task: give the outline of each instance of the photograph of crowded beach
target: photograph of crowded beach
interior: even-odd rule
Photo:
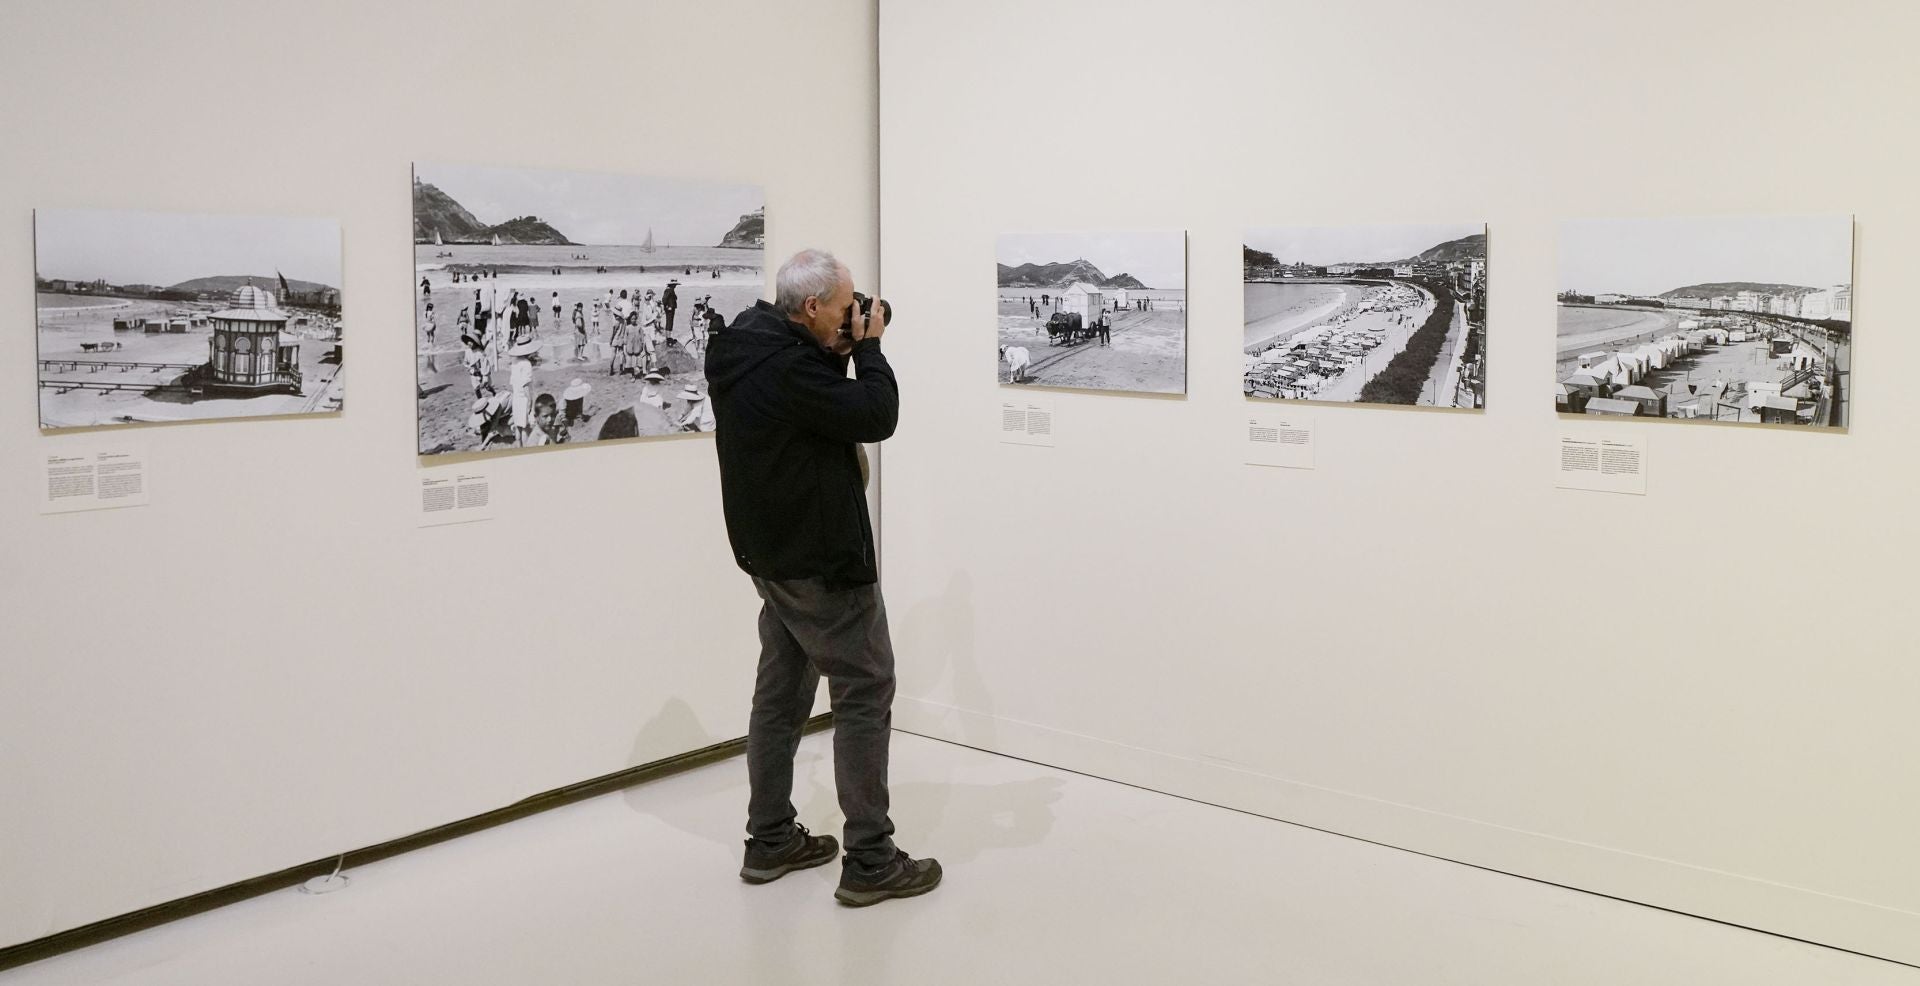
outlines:
[[[764,197],[759,186],[716,184],[623,175],[416,163],[413,188],[419,454],[424,455],[584,443],[608,439],[710,432],[715,428],[703,367],[708,338],[763,295]]]
[[[330,220],[43,208],[34,215],[39,409],[42,429],[335,412],[343,406],[340,225]]]
[[[1694,218],[1574,221],[1561,224],[1557,318],[1556,411],[1567,414],[1844,428],[1850,423],[1853,226],[1850,216],[1759,218]]]
[[[1040,233],[1001,234],[997,239],[999,376],[1001,383],[1145,393],[1184,394],[1186,386],[1186,244],[1184,231],[1164,232]]]
[[[1249,231],[1243,245],[1243,392],[1247,397],[1472,409],[1485,407],[1487,251],[1486,225],[1476,223],[1272,228]]]

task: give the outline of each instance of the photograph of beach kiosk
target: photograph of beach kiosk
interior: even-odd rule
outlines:
[[[413,184],[418,425],[420,455],[594,442],[605,439],[710,432],[715,428],[703,368],[708,338],[763,296],[764,196],[759,186],[702,183],[626,175],[416,163]]]
[[[333,412],[343,406],[340,225],[330,220],[43,208],[34,215],[39,410],[42,429]]]
[[[998,280],[997,330],[999,346],[998,380],[1007,384],[1181,395],[1186,389],[1186,248],[1184,231],[1162,232],[1003,233],[997,240]]]
[[[1243,245],[1243,392],[1247,397],[1474,409],[1485,407],[1487,251],[1486,225],[1476,223],[1318,227],[1279,227],[1249,231]]]
[[[1853,228],[1850,216],[1593,220],[1562,223],[1560,237],[1555,406],[1559,413],[1605,416],[1671,418],[1738,424],[1771,424],[1842,428],[1850,424]]]

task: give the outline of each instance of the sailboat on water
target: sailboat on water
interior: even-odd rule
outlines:
[[[494,246],[502,246],[498,233],[494,233],[492,236],[491,243]]]
[[[437,228],[434,232],[434,246],[440,246],[444,245],[441,233]]]
[[[647,235],[640,247],[641,251],[645,253],[652,253],[656,250],[653,232],[651,228],[649,228]]]

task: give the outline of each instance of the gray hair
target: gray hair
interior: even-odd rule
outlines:
[[[839,288],[841,263],[828,251],[807,248],[796,254],[781,266],[776,275],[776,306],[791,316],[801,312],[808,296],[824,301]]]

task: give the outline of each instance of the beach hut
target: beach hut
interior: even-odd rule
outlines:
[[[1062,296],[1061,310],[1081,315],[1083,325],[1091,326],[1104,308],[1104,294],[1100,288],[1085,282],[1076,282],[1066,290]]]
[[[1604,396],[1605,392],[1605,384],[1601,379],[1588,372],[1581,372],[1573,374],[1563,381],[1562,385],[1574,391],[1579,391],[1587,397]]]
[[[1584,413],[1591,415],[1603,415],[1634,416],[1639,413],[1640,405],[1634,401],[1611,398],[1594,398],[1588,401]]]
[[[1116,311],[1122,311],[1130,307],[1131,295],[1129,289],[1116,289],[1111,292],[1111,301]]]
[[[1636,350],[1636,355],[1642,359],[1651,369],[1665,369],[1668,354],[1665,349],[1649,342]]]
[[[1632,401],[1640,406],[1641,416],[1666,417],[1666,397],[1646,386],[1636,385],[1623,388],[1613,395],[1616,399]]]
[[[273,294],[248,284],[233,291],[226,308],[210,316],[214,332],[209,342],[209,360],[202,378],[209,390],[246,394],[278,392],[298,393],[301,385],[300,342],[283,335],[289,317],[276,307]]]
[[[1757,408],[1762,423],[1773,424],[1793,424],[1800,423],[1800,405],[1798,401],[1775,394],[1768,394],[1763,396]]]

